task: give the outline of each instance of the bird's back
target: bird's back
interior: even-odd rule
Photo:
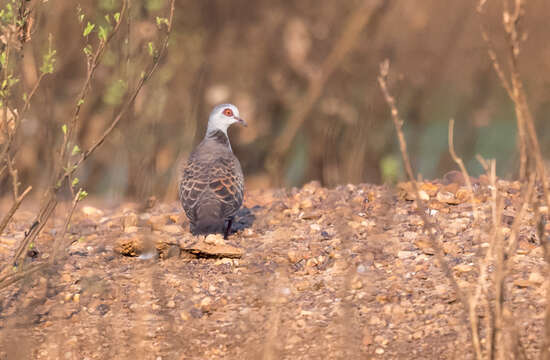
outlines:
[[[224,231],[225,222],[234,216],[242,204],[244,187],[244,180],[242,171],[239,161],[232,152],[226,135],[222,132],[213,136],[205,138],[190,155],[182,170],[179,191],[179,197],[186,214],[190,221],[192,233],[197,234],[220,233]]]

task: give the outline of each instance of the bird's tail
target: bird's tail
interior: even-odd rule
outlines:
[[[222,211],[220,202],[216,199],[202,198],[196,208],[196,221],[191,227],[191,232],[195,235],[203,234],[224,233],[225,221],[221,215]]]

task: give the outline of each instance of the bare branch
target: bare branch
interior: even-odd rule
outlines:
[[[471,309],[470,302],[466,291],[460,288],[445,258],[439,237],[442,232],[434,222],[428,217],[426,206],[420,196],[418,184],[417,184],[408,154],[406,141],[402,130],[403,122],[399,115],[394,97],[390,93],[387,86],[387,79],[389,71],[389,61],[387,60],[380,65],[380,74],[377,78],[384,97],[391,111],[391,115],[397,134],[401,153],[403,161],[409,180],[412,184],[414,192],[415,200],[420,215],[424,222],[424,227],[428,235],[431,247],[433,248],[437,260],[444,274],[450,281],[453,289],[464,307],[465,313],[469,315],[470,323],[464,316],[464,322],[470,333],[474,346],[477,360],[482,360],[481,348],[477,328],[477,315]]]

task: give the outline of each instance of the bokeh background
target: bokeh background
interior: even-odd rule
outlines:
[[[237,104],[250,127],[229,129],[232,145],[243,166],[249,188],[296,186],[314,179],[327,186],[347,183],[396,181],[403,177],[393,123],[377,82],[379,63],[388,58],[391,63],[391,88],[399,105],[414,167],[424,178],[436,178],[455,167],[448,153],[447,130],[449,118],[455,118],[455,147],[473,174],[482,172],[474,155],[497,159],[498,174],[513,178],[518,165],[514,108],[493,71],[480,31],[480,23],[485,24],[500,56],[506,56],[506,45],[501,23],[503,1],[488,0],[483,17],[476,13],[477,1],[405,0],[384,1],[280,0],[178,0],[169,49],[154,77],[145,85],[131,112],[77,175],[90,194],[113,199],[157,197],[168,200],[176,199],[177,163],[185,158],[202,137],[211,108],[222,101]],[[62,139],[61,125],[70,119],[86,71],[81,24],[77,20],[77,7],[98,23],[121,7],[119,0],[59,0],[40,3],[32,37],[18,64],[22,76],[18,92],[28,91],[39,74],[38,70],[51,33],[57,56],[54,74],[44,80],[23,122],[17,158],[22,183],[40,188],[48,182],[53,154]],[[126,90],[134,86],[148,58],[147,43],[160,37],[154,17],[167,15],[167,0],[132,1],[128,19],[105,56],[80,117],[79,144],[84,150],[100,135],[122,103]],[[530,0],[521,24],[524,33],[520,58],[520,68],[545,155],[550,152],[550,45],[548,29],[549,1]],[[302,108],[319,76],[326,78],[284,153],[274,153],[277,143],[288,134],[289,123]],[[345,52],[345,29],[362,16],[370,17]],[[333,64],[327,64],[327,58],[340,51]],[[274,157],[281,166],[274,168],[269,163]],[[4,193],[10,189],[6,182],[1,186]]]

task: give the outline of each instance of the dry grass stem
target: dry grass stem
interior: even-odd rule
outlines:
[[[480,360],[482,359],[481,347],[476,324],[478,320],[472,320],[470,308],[469,298],[465,290],[460,288],[444,256],[443,250],[441,246],[439,238],[442,231],[431,220],[428,216],[426,206],[420,196],[419,190],[408,154],[406,141],[402,130],[403,122],[399,116],[395,100],[388,90],[387,81],[389,70],[389,62],[387,60],[380,65],[380,73],[378,80],[381,89],[385,99],[391,111],[391,115],[397,134],[401,153],[403,161],[409,180],[412,184],[414,192],[415,199],[420,215],[424,222],[424,228],[428,234],[431,247],[433,248],[438,262],[444,273],[451,283],[453,289],[457,295],[461,302],[467,315],[463,317],[465,326],[469,329],[475,352],[476,358]],[[466,319],[470,317],[470,322]]]

